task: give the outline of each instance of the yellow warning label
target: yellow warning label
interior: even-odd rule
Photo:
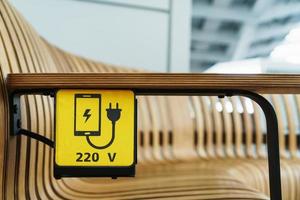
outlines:
[[[62,166],[130,166],[134,164],[135,151],[134,147],[135,137],[135,129],[134,125],[135,121],[135,99],[133,91],[123,90],[59,90],[56,95],[56,123],[55,146],[55,161],[57,165]]]

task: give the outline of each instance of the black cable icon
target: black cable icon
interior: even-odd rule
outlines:
[[[96,149],[100,149],[98,150],[104,149],[110,146],[113,142],[115,138],[115,128],[116,122],[120,119],[122,110],[118,108],[118,103],[116,103],[116,108],[112,108],[111,102],[110,104],[109,102],[109,108],[106,109],[107,113],[107,117],[112,123],[112,136],[110,140],[106,145],[102,146],[98,146],[92,143],[91,139],[90,141],[90,136],[86,136],[86,139],[89,145]]]

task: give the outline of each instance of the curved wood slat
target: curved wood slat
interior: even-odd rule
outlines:
[[[279,144],[280,152],[281,157],[286,158],[288,157],[288,153],[286,152],[285,137],[285,133],[283,120],[284,120],[281,108],[282,108],[281,106],[282,104],[280,102],[280,96],[276,95],[272,95],[271,97],[273,105],[277,115],[278,121],[279,140]]]
[[[202,107],[201,102],[199,97],[194,96],[193,95],[192,100],[194,111],[195,125],[195,129],[197,136],[196,136],[197,138],[195,142],[197,150],[198,153],[201,158],[208,158],[207,153],[205,149],[205,125]]]
[[[223,98],[221,100],[223,108],[223,112],[224,126],[225,132],[224,130],[225,136],[225,148],[226,154],[228,158],[232,158],[234,157],[233,140],[233,128],[232,113],[233,111],[232,104],[228,98]]]
[[[294,115],[292,109],[292,105],[291,99],[289,95],[283,95],[283,99],[285,108],[287,121],[288,127],[288,144],[289,144],[288,148],[292,158],[296,158],[297,156],[297,151],[298,151],[297,147],[296,130],[295,124],[293,121]]]
[[[249,99],[242,97],[241,96],[240,100],[242,104],[243,110],[243,121],[245,132],[246,148],[247,156],[252,157],[252,158],[255,156],[253,144],[253,129],[252,124],[253,124],[250,113],[249,114],[248,107],[251,107],[252,103]],[[250,102],[250,106],[249,104]]]
[[[169,162],[174,160],[174,157],[172,153],[170,143],[169,144],[170,138],[170,133],[172,129],[172,128],[170,125],[170,120],[168,109],[168,105],[167,107],[168,102],[166,97],[164,96],[161,96],[157,97],[159,101],[158,102],[158,109],[160,110],[161,124],[161,133],[160,131],[161,137],[161,143],[163,150],[163,156],[165,160]]]
[[[219,111],[215,108],[217,107],[217,103],[219,103],[218,99],[217,101],[217,97],[210,97],[211,104],[213,117],[214,119],[214,127],[215,145],[215,150],[218,158],[219,157],[224,157],[224,153],[223,142],[223,137],[222,130],[223,132],[223,127],[221,119],[221,115],[220,112],[222,111]]]
[[[264,132],[262,129],[262,120],[265,124],[265,120],[264,122],[262,117],[263,113],[263,112],[255,102],[253,105],[254,111],[253,115],[254,119],[255,131],[255,146],[257,154],[257,157],[262,158],[266,158],[267,154],[265,150],[264,152],[264,144],[263,140]]]
[[[204,121],[206,134],[206,150],[209,157],[214,158],[215,156],[215,151],[213,141],[213,124],[212,120],[211,109],[213,109],[210,100],[206,97],[200,97],[201,99],[201,103],[204,105],[203,108]]]
[[[242,139],[243,129],[242,124],[242,120],[241,116],[238,111],[238,104],[241,105],[240,101],[238,97],[232,97],[233,112],[233,116],[235,135],[235,149],[237,157],[243,158],[245,157],[245,153],[243,149]]]

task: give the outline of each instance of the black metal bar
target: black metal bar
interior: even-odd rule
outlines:
[[[137,90],[135,91],[137,95],[188,95],[211,96],[242,96],[250,98],[254,101],[260,106],[264,113],[266,119],[267,127],[267,138],[268,160],[269,179],[270,189],[269,187],[271,200],[282,200],[281,183],[280,161],[279,146],[278,123],[276,113],[271,103],[267,99],[260,95],[256,93],[249,91],[244,90],[228,89],[214,90],[216,89],[205,89],[207,90],[199,89],[200,90],[194,89],[183,89],[179,90],[175,89],[156,89],[152,90],[146,89],[148,90]]]
[[[31,138],[36,139],[36,140],[41,142],[47,145],[52,148],[54,148],[54,141],[53,141],[46,137],[36,133],[32,132],[28,130],[22,129],[21,128],[18,132],[18,134],[24,135]]]
[[[133,90],[136,95],[161,95],[181,96],[185,95],[196,96],[242,96],[247,97],[251,99],[257,103],[262,109],[265,115],[267,126],[267,138],[268,160],[269,177],[270,191],[271,200],[282,200],[281,184],[279,148],[278,125],[276,114],[274,109],[271,103],[267,99],[260,95],[256,93],[250,91],[234,89],[222,89],[218,90],[214,89],[166,89],[147,89],[137,89]],[[29,90],[19,90],[13,94],[21,95],[30,94],[39,94],[50,95],[59,88],[55,88],[52,90],[40,88],[41,89]],[[13,120],[9,123],[15,123]],[[115,88],[116,90],[119,88]],[[10,107],[13,108],[13,106]]]
[[[252,92],[246,91],[234,91],[234,95],[238,95],[247,97],[251,99],[257,103],[262,109],[265,115],[267,126],[267,138],[268,160],[269,178],[270,190],[270,194],[271,200],[282,200],[281,185],[281,179],[280,164],[279,143],[278,128],[278,124],[277,120],[276,113],[272,105],[267,99],[260,95]]]

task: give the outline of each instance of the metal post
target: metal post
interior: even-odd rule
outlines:
[[[264,113],[266,119],[267,127],[267,140],[268,160],[269,178],[270,190],[270,194],[271,200],[282,200],[281,185],[281,181],[280,162],[279,145],[278,128],[278,124],[276,114],[274,109],[271,103],[267,99],[260,95],[252,92],[246,91],[234,91],[234,95],[238,95],[247,97],[251,99],[257,103],[262,109]]]

